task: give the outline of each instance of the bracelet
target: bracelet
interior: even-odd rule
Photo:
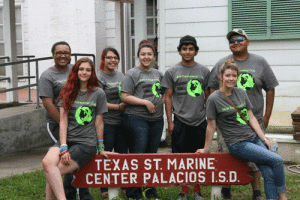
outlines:
[[[63,144],[59,147],[68,147],[68,145],[67,144]]]
[[[104,151],[104,145],[98,145],[97,148],[99,153],[103,151]]]
[[[103,142],[103,140],[98,140],[98,142]]]
[[[60,152],[65,151],[63,150],[68,150],[68,147],[66,146],[62,146],[64,147],[60,147]]]
[[[270,140],[268,138],[264,138],[266,139],[262,140],[262,141],[264,144],[266,140]]]

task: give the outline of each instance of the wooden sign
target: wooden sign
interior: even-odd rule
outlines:
[[[252,170],[247,166],[247,162],[234,157],[229,153],[215,153],[205,154],[191,153],[179,154],[165,153],[163,154],[121,154],[110,156],[109,159],[105,159],[101,156],[97,155],[88,163],[73,173],[75,178],[72,184],[74,187],[83,188],[106,187],[131,187],[184,185],[192,185],[196,184],[207,185],[244,185],[250,183],[253,178],[247,174]]]

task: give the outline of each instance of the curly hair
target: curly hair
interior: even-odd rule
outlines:
[[[94,63],[88,58],[82,58],[77,61],[76,61],[69,74],[66,82],[64,85],[62,90],[59,95],[58,99],[56,103],[56,105],[61,98],[63,102],[63,106],[66,113],[69,113],[70,109],[76,98],[80,87],[80,81],[78,77],[78,73],[80,65],[85,62],[89,63],[92,69],[91,71],[92,73],[87,85],[88,93],[87,97],[89,96],[90,92],[93,92],[95,87],[99,87],[99,84],[96,75]]]
[[[115,48],[109,47],[105,48],[102,52],[101,57],[101,60],[100,69],[98,69],[103,71],[104,69],[104,61],[105,57],[109,51],[113,51],[111,52],[115,53],[119,60],[120,60],[120,57],[118,52]]]

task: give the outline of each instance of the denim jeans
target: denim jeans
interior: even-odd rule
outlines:
[[[124,125],[125,125],[129,135],[129,153],[157,153],[161,138],[164,124],[163,118],[156,121],[152,122],[146,120],[141,117],[134,115],[124,114]],[[139,199],[143,198],[142,193],[142,188],[133,187],[126,189],[126,194],[128,198]],[[150,198],[153,197],[157,197],[157,192],[155,187],[148,187],[146,193],[146,197]]]
[[[115,152],[122,153],[128,153],[128,148],[126,131],[124,131],[124,128],[122,124],[120,125],[116,125],[104,124],[104,136],[103,140],[105,148],[105,151],[111,151],[114,149]],[[101,192],[107,192],[108,190],[108,188],[101,188]],[[126,188],[121,188],[122,190]]]
[[[239,158],[243,160],[250,161],[256,164],[260,170],[264,179],[264,185],[266,196],[268,200],[277,200],[277,194],[286,193],[285,175],[283,165],[283,158],[277,154],[267,149],[265,145],[262,142],[259,137],[250,139],[234,143],[228,145],[229,152],[234,156]]]

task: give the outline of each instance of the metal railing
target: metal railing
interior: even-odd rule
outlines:
[[[28,101],[31,102],[32,102],[30,99],[30,87],[38,86],[36,88],[37,109],[38,108],[40,108],[39,97],[39,89],[38,85],[39,79],[39,61],[50,60],[54,59],[52,58],[54,57],[46,57],[34,59],[29,59],[34,57],[36,56],[17,56],[17,58],[27,58],[27,60],[18,61],[14,62],[9,62],[10,60],[10,58],[6,56],[2,56],[4,57],[0,57],[0,59],[5,59],[8,61],[5,63],[0,63],[0,67],[2,67],[12,65],[16,65],[26,63],[28,63],[28,75],[26,76],[18,76],[18,79],[27,79],[28,81],[28,85],[20,86],[3,90],[0,90],[0,93],[3,93],[17,90],[25,88],[28,88],[28,97],[29,95]],[[75,53],[70,55],[75,57],[75,63],[77,60],[78,56],[82,56],[93,57],[93,61],[95,64],[95,55],[93,54],[89,54]],[[30,64],[31,62],[35,62],[35,64],[36,76],[30,76]],[[4,80],[11,81],[11,77],[1,76],[0,77],[0,81]],[[31,78],[35,78],[36,79],[36,83],[35,84],[31,84],[30,81]]]

